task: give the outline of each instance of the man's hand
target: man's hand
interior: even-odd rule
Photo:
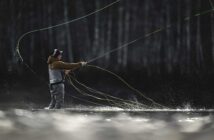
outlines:
[[[83,67],[87,65],[87,62],[80,62],[81,66]]]
[[[68,75],[69,75],[69,74],[71,70],[65,70],[65,74]]]

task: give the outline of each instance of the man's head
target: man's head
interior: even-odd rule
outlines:
[[[54,51],[52,55],[53,57],[58,59],[59,60],[63,59],[62,58],[62,53],[64,52],[57,49],[54,49]]]

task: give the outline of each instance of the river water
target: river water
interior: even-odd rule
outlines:
[[[44,110],[18,109],[0,110],[0,140],[214,140],[214,114],[213,110],[184,110],[180,109],[172,110],[145,110],[141,109],[131,110],[125,110],[117,108],[101,107],[97,108],[76,107],[78,108],[73,108],[61,110],[50,110],[52,111]]]

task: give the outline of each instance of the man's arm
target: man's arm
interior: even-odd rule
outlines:
[[[82,63],[81,62],[75,63],[69,63],[60,61],[56,61],[58,62],[54,62],[52,65],[53,70],[54,69],[58,69],[71,70],[73,71],[76,70],[76,69],[81,67],[82,65]]]

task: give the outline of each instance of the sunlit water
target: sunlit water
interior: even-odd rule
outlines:
[[[174,110],[124,110],[117,108],[76,108],[61,110],[54,110],[50,111],[42,110],[26,110],[16,109],[4,111],[0,111],[0,140],[214,140],[214,123],[213,110],[190,110],[188,109],[184,110],[180,109]]]

